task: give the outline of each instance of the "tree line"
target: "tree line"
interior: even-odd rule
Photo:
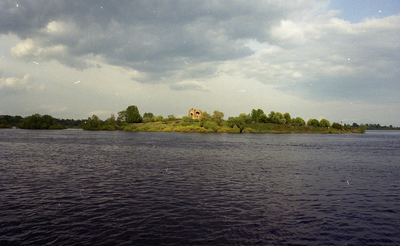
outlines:
[[[351,125],[343,125],[336,122],[331,123],[326,119],[317,120],[312,118],[306,122],[300,117],[292,117],[288,112],[284,113],[272,111],[267,115],[262,109],[252,109],[250,113],[242,113],[235,117],[229,117],[226,121],[224,118],[224,113],[216,110],[211,115],[205,111],[199,119],[192,119],[191,117],[185,116],[180,119],[173,115],[169,115],[165,119],[162,115],[156,116],[153,113],[147,112],[141,115],[137,106],[132,105],[123,110],[118,112],[117,118],[113,113],[110,117],[103,121],[98,116],[94,115],[84,120],[62,119],[58,119],[46,114],[47,115],[34,114],[25,118],[18,116],[0,115],[0,128],[14,127],[13,126],[25,129],[54,129],[77,128],[82,128],[86,130],[134,130],[132,124],[141,123],[163,122],[164,123],[181,121],[175,126],[186,127],[194,125],[199,127],[198,131],[215,132],[233,132],[228,128],[236,130],[241,133],[247,128],[251,127],[255,127],[259,124],[273,124],[297,127],[305,126],[310,127],[335,129],[345,131],[351,131],[358,130],[364,133],[366,129],[400,129],[400,128],[391,126],[381,126],[377,124],[358,125],[356,122]],[[143,130],[150,128],[146,127]]]

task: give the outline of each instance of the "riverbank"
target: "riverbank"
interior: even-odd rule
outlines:
[[[213,129],[212,128],[200,127],[199,122],[190,123],[177,120],[178,121],[156,122],[140,123],[130,124],[123,127],[124,131],[158,132],[185,132],[208,133],[240,133],[240,129],[237,126],[231,127],[224,123],[223,125]],[[285,125],[270,123],[251,123],[245,127],[242,133],[309,133],[330,134],[334,133],[338,134],[347,133],[361,133],[350,127],[348,128],[337,129],[330,127],[314,127],[305,125],[301,126],[296,126],[289,124],[283,124]]]

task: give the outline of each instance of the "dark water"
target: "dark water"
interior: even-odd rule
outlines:
[[[0,130],[0,245],[400,245],[400,132],[380,131],[369,131],[365,134],[331,135],[296,134],[211,134],[120,132],[93,132],[73,130],[57,131]]]

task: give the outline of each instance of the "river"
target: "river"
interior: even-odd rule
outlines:
[[[52,131],[43,130],[0,129],[0,245],[366,245],[400,245],[400,131],[369,131],[365,134],[211,134],[144,132],[97,132],[77,130]]]

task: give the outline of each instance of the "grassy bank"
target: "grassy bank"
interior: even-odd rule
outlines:
[[[225,123],[221,126],[215,129],[200,127],[199,122],[193,122],[191,123],[180,120],[173,120],[175,121],[139,123],[131,124],[124,126],[123,131],[134,131],[157,132],[185,132],[208,133],[238,133],[241,131],[235,125],[232,129]],[[314,127],[305,125],[303,126],[294,126],[289,124],[285,125],[270,123],[253,123],[248,125],[243,131],[243,133],[318,133],[322,134],[335,133],[358,133],[354,130],[335,129],[331,127]]]

